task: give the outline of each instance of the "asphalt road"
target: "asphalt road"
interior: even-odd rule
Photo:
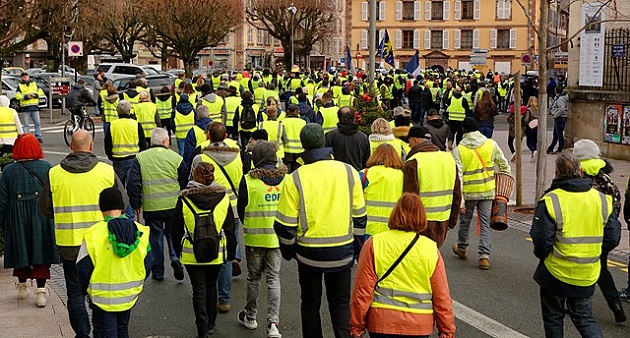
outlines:
[[[506,232],[493,232],[493,252],[491,256],[491,270],[479,271],[474,251],[476,244],[475,233],[471,233],[472,250],[467,261],[458,260],[449,249],[455,239],[456,233],[451,231],[442,251],[446,267],[457,320],[457,336],[466,338],[497,337],[503,338],[542,337],[543,333],[537,284],[531,279],[537,263],[532,251],[532,246],[525,231],[510,228]],[[165,337],[179,338],[196,336],[192,306],[192,292],[188,277],[182,282],[175,281],[168,266],[164,283],[148,279],[137,306],[133,309],[130,328],[132,337]],[[218,332],[215,337],[266,337],[265,326],[266,292],[262,281],[258,320],[260,327],[255,331],[250,331],[240,326],[236,320],[236,314],[245,304],[246,281],[244,276],[234,279],[232,309],[228,314],[219,314],[217,322]],[[280,330],[284,338],[301,337],[299,310],[300,306],[296,262],[283,261],[281,276],[282,286],[282,298]],[[593,302],[595,316],[602,328],[606,337],[628,337],[628,323],[621,325],[615,323],[601,293],[597,290]],[[57,163],[70,151],[63,141],[62,126],[45,124],[43,134],[46,159],[53,164]],[[625,263],[609,265],[618,287],[623,286],[626,280]],[[325,300],[322,300],[322,315],[325,337],[333,337]],[[103,135],[98,122],[94,150],[95,154],[105,159],[103,148]],[[565,321],[566,337],[580,337],[567,317]],[[630,316],[630,303],[624,303],[625,310]],[[507,127],[502,123],[497,124],[498,131]]]

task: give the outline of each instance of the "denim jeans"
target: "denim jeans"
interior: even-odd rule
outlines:
[[[41,129],[40,114],[39,110],[29,110],[31,111],[20,112],[20,117],[23,127],[24,134],[30,132],[30,122],[32,119],[35,129],[35,134],[36,138],[41,139],[42,137]]]
[[[603,337],[601,330],[592,313],[592,297],[586,298],[566,298],[557,295],[552,291],[541,288],[540,293],[542,312],[545,334],[546,338],[564,338],[564,328],[563,328],[565,312],[565,302],[566,304],[566,309],[572,321],[583,338],[599,338]]]
[[[103,135],[105,135],[109,132],[110,128],[110,122],[102,122],[103,130]]]
[[[151,251],[153,255],[153,265],[151,269],[152,276],[155,278],[162,278],[164,275],[164,236],[166,239],[170,261],[178,261],[178,258],[173,247],[171,232],[170,218],[165,218],[149,219],[145,218],[145,223],[150,229],[150,242],[152,250]]]
[[[487,258],[491,252],[491,231],[490,224],[491,218],[492,200],[467,200],[465,203],[466,212],[460,215],[460,220],[457,245],[462,249],[466,249],[469,244],[469,233],[471,220],[473,219],[473,213],[476,208],[480,218],[480,237],[478,247],[478,253],[483,258]]]
[[[181,156],[183,156],[185,148],[186,139],[181,139],[177,138],[176,140],[178,148],[178,154]]]
[[[88,314],[85,303],[86,296],[83,293],[79,284],[78,277],[78,273],[75,260],[65,260],[64,258],[63,263],[64,275],[67,293],[67,307],[71,326],[75,333],[75,338],[89,338],[91,329]]]
[[[94,338],[129,338],[129,332],[128,332],[131,310],[119,312],[108,312],[104,311],[92,303],[90,307],[92,310],[92,321],[94,328]]]
[[[487,127],[479,127],[479,129],[480,133],[490,139],[492,138],[493,132],[493,128]]]
[[[221,265],[218,277],[218,298],[219,304],[229,304],[231,299],[232,279],[232,263],[233,262],[229,261]],[[235,219],[236,224],[235,228],[237,243],[236,252],[235,257],[237,261],[241,261],[242,257],[242,253],[241,242],[239,239],[239,229],[241,224],[239,219]]]
[[[112,164],[116,174],[123,184],[126,186],[128,172],[132,165],[134,160],[132,157],[131,159],[127,159],[112,161]],[[125,211],[125,215],[131,220],[135,220],[135,213],[130,204]]]
[[[564,148],[564,132],[565,126],[567,119],[566,117],[559,117],[554,120],[553,138],[551,143],[547,149],[548,152],[552,152],[558,142],[558,151],[562,151]]]
[[[207,332],[216,326],[217,308],[217,278],[219,270],[219,266],[215,265],[186,265],[185,267],[190,278],[193,294],[193,307],[196,319],[195,322],[197,328],[198,336],[203,337],[209,333]]]
[[[263,271],[266,275],[267,293],[267,323],[278,323],[281,297],[280,273],[282,256],[279,248],[272,249],[246,246],[245,249],[247,264],[247,301],[245,307],[245,315],[249,318],[256,318],[258,307],[257,303],[259,294],[260,283]]]
[[[608,256],[609,252],[603,251],[601,256],[600,265],[600,275],[597,281],[597,283],[610,309],[614,309],[612,308],[620,302],[618,295],[618,291],[615,285],[614,280],[608,268],[607,264]]]

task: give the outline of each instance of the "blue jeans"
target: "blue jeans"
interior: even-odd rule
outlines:
[[[131,310],[128,310],[120,312],[108,312],[104,311],[92,303],[90,307],[92,310],[92,320],[94,328],[94,338],[129,338],[129,334],[128,330]]]
[[[35,129],[35,134],[36,138],[41,139],[42,137],[41,128],[40,115],[39,110],[35,109],[35,110],[26,111],[20,113],[20,117],[23,127],[24,133],[29,133],[30,131],[29,124],[32,119]]]
[[[487,127],[479,127],[479,129],[480,133],[490,139],[492,138],[493,132],[493,128]]]
[[[154,219],[149,219],[145,218],[145,223],[150,229],[150,240],[153,256],[153,263],[151,271],[154,278],[160,278],[164,276],[164,240],[163,235],[166,239],[169,252],[170,261],[178,261],[178,258],[173,247],[171,232],[170,218]]]
[[[63,267],[67,293],[67,307],[71,326],[75,333],[75,338],[89,338],[91,329],[88,315],[85,303],[86,296],[83,293],[79,284],[78,277],[78,273],[75,260],[67,260],[63,259]]]
[[[542,312],[545,334],[546,338],[564,338],[564,328],[563,328],[565,312],[565,305],[572,321],[582,337],[595,338],[599,338],[603,337],[602,332],[592,313],[592,297],[582,299],[561,297],[557,295],[552,291],[541,288],[540,293]]]
[[[128,172],[132,165],[134,160],[132,157],[131,159],[127,159],[112,161],[112,164],[116,174],[123,184],[126,186]],[[135,220],[135,213],[130,204],[125,211],[125,215],[131,220]]]
[[[232,263],[233,262],[229,261],[221,265],[219,272],[218,279],[218,300],[219,304],[226,304],[230,303],[231,296],[232,282]],[[239,219],[235,220],[236,224],[235,229],[237,241],[236,253],[235,256],[236,260],[240,262],[242,259],[242,249],[238,233],[241,223]]]
[[[559,117],[554,120],[553,138],[551,143],[547,149],[547,152],[552,152],[555,147],[559,142],[558,151],[562,151],[564,148],[564,132],[565,126],[567,119],[566,117]]]
[[[103,135],[105,135],[109,132],[110,126],[110,122],[102,122],[103,130]]]
[[[183,156],[184,153],[186,140],[185,139],[181,139],[177,138],[176,140],[177,142],[178,150],[178,154],[181,156]]]

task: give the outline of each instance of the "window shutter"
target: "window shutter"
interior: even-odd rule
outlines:
[[[421,20],[421,1],[414,1],[414,20],[416,21]]]
[[[512,0],[509,0],[504,3],[504,18],[506,19],[510,19],[512,15],[511,10],[512,12]]]
[[[395,33],[395,48],[397,49],[401,49],[402,47],[402,31],[400,30],[396,30]]]
[[[490,32],[490,48],[492,49],[496,49],[497,47],[497,30],[495,29],[491,29]]]
[[[454,49],[460,49],[461,47],[461,31],[456,29],[456,30],[453,31],[454,34],[453,39],[454,45]]]
[[[380,1],[379,4],[379,12],[380,10],[379,16],[379,20],[384,21],[382,20],[386,20],[386,2],[384,1]]]
[[[361,49],[366,50],[368,47],[368,31],[364,29],[364,30],[361,31]]]
[[[379,32],[379,38],[377,44],[377,48],[379,43],[383,40],[384,36],[384,29],[380,29]]]
[[[401,21],[403,16],[402,10],[403,5],[402,1],[396,1],[396,19],[397,21]]]
[[[416,29],[413,34],[413,48],[416,49],[420,49],[420,30]]]
[[[454,7],[454,19],[457,20],[461,20],[461,0],[455,0]]]
[[[477,49],[480,48],[479,42],[480,40],[480,34],[479,30],[475,29],[477,30],[473,30],[473,48]]]
[[[443,30],[443,44],[442,49],[446,50],[450,49],[449,32],[449,30]]]
[[[431,19],[431,1],[425,1],[425,19],[426,21],[430,21]]]
[[[517,33],[516,29],[510,29],[510,37],[509,48],[511,49],[515,49],[517,44],[517,38],[516,33]]]
[[[369,6],[368,2],[363,1],[361,5],[361,20],[364,21],[368,21],[368,12]]]
[[[443,3],[443,20],[446,21],[450,20],[450,0],[445,0]]]
[[[425,30],[424,33],[424,40],[425,49],[431,49],[431,31],[429,30]]]
[[[480,8],[480,0],[474,0],[473,6],[474,4],[473,19],[475,20],[479,20],[480,18],[480,13],[481,9]]]
[[[496,18],[499,19],[504,19],[503,14],[504,16],[504,6],[505,2],[502,0],[496,0]]]

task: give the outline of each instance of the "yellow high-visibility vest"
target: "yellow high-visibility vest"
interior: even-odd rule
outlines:
[[[323,119],[323,123],[322,127],[325,134],[337,128],[337,123],[339,122],[337,114],[339,110],[339,107],[334,106],[330,107],[322,107],[318,110],[322,115]]]
[[[156,103],[158,112],[160,119],[167,119],[171,118],[173,109],[172,104],[172,97],[170,97],[166,100],[156,99]]]
[[[215,168],[219,170],[215,170],[215,182],[225,188],[231,205],[233,209],[234,217],[238,218],[237,208],[236,210],[237,202],[237,196],[238,190],[233,190],[231,185],[233,185],[235,189],[238,189],[243,173],[240,153],[236,153],[238,154],[233,161],[223,167],[227,175],[227,176],[220,170],[219,165],[216,161],[206,154],[202,152],[200,161],[213,164]]]
[[[460,155],[462,164],[463,176],[463,193],[478,193],[492,191],[495,189],[494,167],[493,154],[495,143],[489,138],[483,145],[475,149],[471,149],[460,144],[458,148]],[[479,156],[485,163],[485,168],[483,163],[480,161]]]
[[[458,98],[455,97],[451,97],[450,101],[450,105],[448,106],[447,110],[449,114],[449,120],[454,121],[462,121],[464,120],[466,116],[466,112],[463,106],[463,101],[464,97],[462,96]]]
[[[145,138],[150,138],[152,132],[157,126],[155,119],[155,116],[157,112],[157,104],[150,102],[141,102],[136,105],[135,109],[137,121],[142,125]]]
[[[306,124],[306,121],[298,117],[288,117],[282,121],[287,138],[287,143],[283,145],[285,153],[296,154],[302,153],[304,150],[302,147],[301,141],[299,136],[302,129]]]
[[[269,248],[279,248],[279,241],[274,229],[274,221],[281,194],[281,184],[274,186],[267,186],[262,180],[251,177],[249,174],[245,176],[245,181],[248,193],[248,202],[245,211],[243,222],[244,228],[244,242],[246,246]]]
[[[282,137],[284,129],[282,122],[278,121],[267,120],[259,123],[258,128],[260,130],[266,130],[268,134],[268,140],[273,143],[277,148],[277,153],[278,158],[284,158],[284,149]]]
[[[368,185],[364,190],[365,201],[368,218],[366,228],[366,234],[370,235],[374,235],[388,230],[388,223],[389,217],[398,200],[402,196],[403,190],[403,172],[400,170],[379,165],[363,170],[364,180],[367,179]]]
[[[19,91],[17,91],[15,97],[19,102],[21,108],[27,107],[29,106],[33,106],[37,107],[39,104],[39,98],[45,95],[42,89],[38,88],[36,82],[32,80],[27,84],[20,82],[18,86]],[[34,94],[37,95],[33,98],[24,98],[29,94]]]
[[[227,257],[227,248],[226,250],[227,241],[222,228],[228,214],[229,201],[227,193],[216,206],[213,211],[213,217],[217,230],[220,235],[219,248],[219,255],[215,260],[205,263],[198,263],[195,257],[193,247],[193,243],[185,237],[181,239],[182,247],[182,251],[180,259],[181,263],[185,265],[221,265],[226,261]],[[193,213],[186,203],[182,203],[182,212],[184,221],[184,225],[190,235],[194,234],[195,224],[195,217]],[[189,198],[188,201],[198,215],[209,212],[209,210],[204,210],[197,207]],[[188,198],[183,196],[180,198]]]
[[[453,196],[457,174],[457,165],[452,155],[448,152],[434,151],[429,152],[419,152],[413,155],[409,160],[417,160],[417,165],[419,188],[419,195],[425,208],[427,220],[441,222],[449,220],[451,212]]]
[[[140,152],[138,131],[138,121],[128,118],[122,118],[111,122],[110,128],[112,140],[112,153],[114,158],[123,158],[128,156],[137,154]]]
[[[105,122],[111,122],[118,119],[118,115],[117,108],[120,99],[116,99],[116,101],[112,103],[106,100],[103,100],[103,113],[105,117]]]
[[[223,113],[224,99],[216,94],[215,102],[210,102],[203,98],[201,100],[201,104],[208,107],[209,113],[209,117],[214,121],[223,123]]]
[[[190,112],[188,115],[184,115],[180,113],[180,112],[176,110],[174,119],[175,129],[175,135],[177,139],[185,139],[190,129],[195,125],[195,121],[194,112]]]
[[[237,109],[241,104],[242,100],[240,97],[233,96],[229,96],[224,99],[226,111],[226,115],[225,126],[230,127],[234,126],[234,121],[235,113]]]
[[[158,146],[151,148],[139,153],[136,157],[141,168],[142,190],[142,206],[144,211],[158,211],[174,209],[179,195],[180,189],[178,178],[178,169],[183,159],[179,154],[169,149]]]
[[[15,118],[14,109],[7,107],[0,107],[0,138],[17,138],[18,132],[15,122]]]

